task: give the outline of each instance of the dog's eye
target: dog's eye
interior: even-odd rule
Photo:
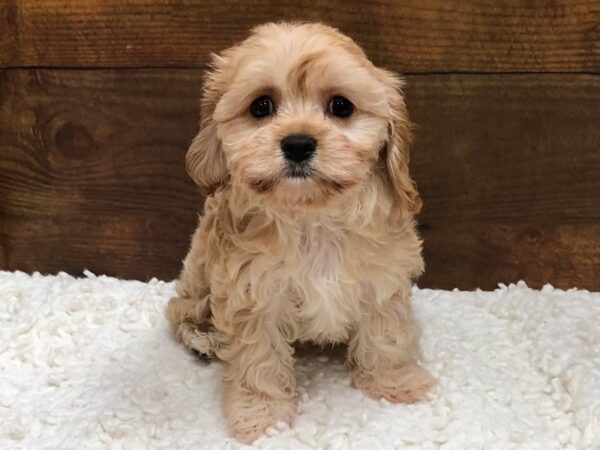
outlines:
[[[340,96],[335,96],[331,98],[328,107],[328,113],[337,117],[344,118],[348,117],[352,114],[354,110],[354,106],[351,101],[344,97]]]
[[[268,96],[262,96],[257,98],[251,103],[250,108],[250,114],[256,118],[262,118],[268,116],[272,114],[274,110],[274,104],[272,99]]]

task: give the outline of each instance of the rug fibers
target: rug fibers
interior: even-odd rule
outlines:
[[[263,449],[486,449],[600,449],[600,294],[579,290],[561,291],[548,286],[537,292],[520,283],[488,292],[437,291],[415,288],[413,301],[416,318],[421,323],[423,362],[440,381],[427,402],[414,405],[398,405],[372,400],[352,387],[343,360],[333,356],[301,357],[297,364],[298,387],[302,400],[294,427],[277,426],[253,445]],[[86,272],[86,278],[77,279],[65,274],[47,276],[0,272],[0,449],[236,449],[247,448],[229,437],[220,408],[219,363],[207,363],[176,343],[162,312],[173,291],[173,284],[155,280],[149,282],[123,281]]]

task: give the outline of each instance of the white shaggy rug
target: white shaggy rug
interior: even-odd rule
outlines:
[[[452,292],[414,289],[414,309],[423,329],[423,361],[440,380],[429,402],[407,406],[372,400],[350,387],[349,377],[341,359],[323,357],[301,358],[296,367],[302,400],[294,428],[280,427],[254,443],[257,448],[282,449],[494,449],[600,449],[600,294],[577,290],[559,291],[549,286],[538,292],[521,284],[501,287],[493,292]],[[236,449],[245,447],[228,437],[220,407],[219,364],[202,361],[174,341],[162,312],[173,289],[173,284],[154,280],[147,284],[87,274],[87,278],[75,279],[65,274],[47,276],[0,272],[0,449]]]

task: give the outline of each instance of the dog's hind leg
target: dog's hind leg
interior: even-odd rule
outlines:
[[[212,357],[219,346],[219,340],[220,333],[215,330],[211,306],[211,293],[205,272],[206,256],[206,229],[200,225],[195,232],[193,237],[190,251],[185,259],[182,272],[176,283],[176,296],[169,301],[166,310],[166,316],[173,326],[177,338],[189,348],[207,357]]]

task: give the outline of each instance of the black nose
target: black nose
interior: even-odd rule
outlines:
[[[281,148],[286,159],[296,162],[301,162],[307,160],[312,156],[316,149],[317,141],[309,135],[303,134],[292,134],[284,138],[281,142]]]

